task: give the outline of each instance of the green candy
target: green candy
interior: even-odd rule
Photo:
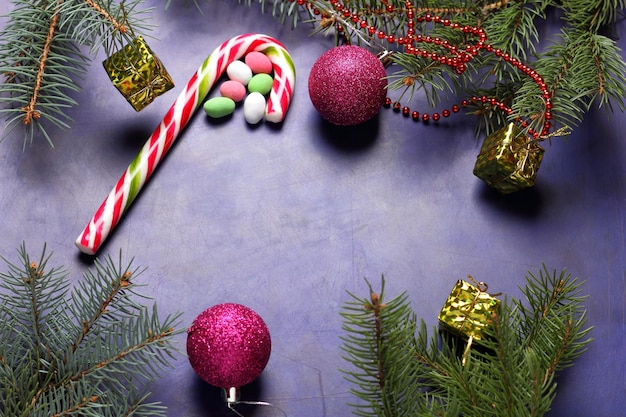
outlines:
[[[225,97],[215,97],[208,100],[204,103],[203,108],[207,115],[213,118],[219,118],[227,116],[233,113],[235,109],[235,103],[232,99]]]
[[[250,80],[248,84],[248,92],[257,92],[263,95],[268,94],[271,90],[273,83],[273,78],[269,75],[264,73],[260,73],[253,76]]]

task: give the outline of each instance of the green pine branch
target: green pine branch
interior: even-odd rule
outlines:
[[[417,13],[430,13],[448,18],[460,24],[484,28],[492,45],[525,62],[543,76],[554,96],[552,114],[555,126],[571,131],[578,126],[593,105],[612,110],[626,110],[626,63],[613,39],[615,22],[626,7],[625,0],[572,0],[568,1],[528,0],[521,1],[415,0],[413,4]],[[108,54],[130,40],[131,28],[148,30],[149,22],[140,0],[122,0],[120,4],[107,0],[79,0],[47,1],[13,0],[13,8],[7,17],[9,22],[0,34],[0,71],[6,78],[0,86],[0,114],[7,122],[6,134],[17,128],[24,129],[24,145],[41,134],[52,145],[49,127],[69,128],[71,121],[67,110],[77,104],[80,82],[95,51],[103,47]],[[431,112],[437,111],[451,101],[477,96],[496,97],[514,110],[512,115],[507,115],[490,105],[472,101],[465,110],[466,114],[478,116],[476,132],[490,133],[514,118],[521,117],[530,123],[529,128],[540,131],[546,119],[544,102],[538,95],[537,86],[515,68],[492,54],[481,54],[468,64],[468,70],[460,76],[450,67],[408,54],[368,31],[369,26],[400,38],[405,33],[407,20],[405,2],[401,0],[376,1],[350,0],[342,2],[345,10],[357,13],[368,22],[365,28],[334,8],[329,0],[294,1],[290,0],[238,0],[250,7],[259,5],[261,13],[270,13],[280,21],[294,27],[302,21],[310,25],[312,33],[334,36],[336,42],[358,43],[376,51],[391,50],[390,90],[398,90],[397,97],[410,106],[413,94],[424,94]],[[415,31],[444,39],[461,48],[474,41],[458,31],[421,22]],[[542,29],[547,19],[561,14],[563,23],[560,37],[546,40]],[[442,53],[441,47],[433,44],[421,44],[422,49]],[[195,5],[201,10],[201,1],[194,0]]]
[[[543,356],[543,362],[550,375],[571,365],[575,359],[583,353],[588,342],[587,335],[590,329],[586,328],[586,313],[584,307],[585,297],[581,295],[582,289],[582,283],[574,279],[563,270],[560,274],[550,273],[544,264],[544,269],[540,271],[538,275],[530,274],[527,278],[527,286],[521,289],[526,299],[525,304],[518,300],[514,301],[516,309],[519,313],[521,318],[520,328],[525,337],[524,341],[525,345],[533,349]],[[552,346],[545,346],[544,341],[553,331],[564,336],[559,342]]]
[[[71,289],[65,270],[48,266],[49,257],[44,246],[41,257],[32,260],[23,245],[19,251],[19,264],[7,261],[8,271],[0,275],[0,417],[83,415],[106,416],[163,416],[166,410],[162,405],[148,401],[147,383],[156,379],[169,365],[175,351],[171,339],[177,333],[178,315],[160,318],[156,306],[149,308],[138,301],[143,299],[134,280],[143,272],[132,268],[132,263],[115,262],[110,258],[95,263],[94,270],[86,272],[83,279]]]
[[[554,112],[555,120],[564,126],[575,126],[582,122],[585,114],[595,104],[601,107],[605,106],[612,110],[613,103],[623,112],[626,108],[624,103],[626,80],[626,69],[620,51],[612,40],[601,34],[572,29],[563,29],[560,36],[563,41],[553,44],[537,63],[537,71],[542,73],[553,93],[555,109],[561,109]],[[531,94],[532,86],[527,82],[520,89],[520,96],[514,108],[518,113],[527,112],[536,107],[537,98]]]
[[[626,62],[614,40],[608,36],[626,5],[625,0],[576,0],[564,1],[532,0],[517,1],[413,0],[416,12],[443,16],[463,25],[485,28],[489,43],[534,68],[545,80],[554,96],[552,112],[554,125],[561,131],[570,131],[577,127],[594,104],[610,111],[615,107],[622,111],[626,109]],[[432,112],[437,110],[452,100],[484,96],[495,97],[513,109],[513,114],[507,115],[490,105],[472,101],[464,112],[477,117],[476,133],[490,133],[518,116],[530,123],[528,127],[540,132],[546,119],[544,102],[535,83],[513,66],[493,54],[482,53],[470,63],[466,72],[460,75],[448,66],[410,54],[378,37],[378,30],[401,38],[406,32],[406,9],[404,0],[375,1],[349,0],[341,2],[345,10],[357,13],[368,22],[365,28],[334,8],[329,0],[313,0],[296,9],[292,0],[259,0],[261,10],[268,10],[282,22],[289,21],[294,26],[299,22],[314,22],[313,32],[334,36],[337,43],[344,42],[361,44],[377,52],[392,49],[389,89],[397,91],[396,98],[409,105],[414,94],[423,94]],[[462,48],[472,40],[457,31],[424,22],[416,26],[416,32],[448,40],[451,44]],[[561,37],[546,40],[544,28],[548,19],[562,15]],[[435,44],[420,44],[420,48],[433,52],[446,52]],[[376,28],[374,35],[367,32],[370,26]],[[244,0],[249,7],[256,2]],[[312,13],[314,8],[320,11],[319,16]]]
[[[384,281],[380,296],[373,292],[370,285],[370,300],[362,300],[352,294],[353,301],[347,303],[342,314],[344,321],[343,329],[349,336],[343,338],[345,358],[349,362],[358,364],[355,371],[345,371],[347,380],[356,386],[352,391],[364,404],[353,404],[356,415],[365,417],[372,416],[399,416],[415,409],[414,397],[410,393],[413,383],[405,384],[405,381],[414,379],[414,369],[410,366],[412,351],[410,347],[413,342],[413,335],[415,331],[415,320],[406,302],[406,294],[401,295],[388,303],[381,303],[384,296]],[[363,356],[374,359],[370,361],[360,361]],[[392,356],[394,368],[387,366]],[[390,322],[400,324],[400,326],[387,326]]]
[[[6,120],[6,128],[4,137],[17,128],[23,129],[25,146],[33,141],[35,137],[41,135],[53,146],[53,141],[49,133],[50,127],[69,128],[71,120],[67,110],[78,104],[76,93],[80,91],[80,82],[86,71],[92,55],[103,47],[108,55],[129,42],[136,30],[148,30],[146,10],[139,10],[142,0],[123,0],[120,4],[107,0],[13,0],[13,7],[7,16],[8,22],[0,33],[0,73],[5,77],[0,86],[0,116]]]
[[[384,276],[380,296],[368,282],[369,296],[365,298],[354,296],[342,309],[344,358],[351,366],[342,372],[352,385],[351,391],[359,401],[353,404],[354,415],[367,417],[428,416],[469,416],[484,417],[543,416],[548,412],[556,394],[556,380],[558,372],[569,366],[583,353],[590,341],[584,306],[585,297],[581,295],[582,283],[564,271],[549,271],[545,266],[536,274],[529,273],[522,291],[525,300],[505,298],[481,340],[474,343],[465,358],[466,341],[445,331],[429,333],[423,320],[418,324],[406,293],[387,301],[384,292]]]

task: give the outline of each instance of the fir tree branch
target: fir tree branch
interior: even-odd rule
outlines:
[[[556,373],[580,355],[590,341],[582,302],[584,298],[579,296],[580,283],[565,274],[550,273],[545,267],[537,276],[530,274],[522,291],[526,296],[527,306],[515,299],[502,301],[498,312],[493,315],[482,338],[474,341],[468,358],[460,354],[467,342],[445,331],[441,333],[441,338],[429,337],[423,320],[417,329],[405,294],[388,302],[383,301],[383,290],[379,298],[369,285],[370,297],[362,299],[352,295],[353,301],[348,302],[342,312],[346,334],[342,339],[345,357],[358,371],[344,371],[347,379],[355,387],[350,391],[363,402],[352,406],[355,414],[361,416],[394,416],[415,415],[426,416],[505,417],[541,417],[548,412],[556,394]]]
[[[432,346],[437,346],[437,342],[429,339],[425,323],[422,319],[421,326],[417,335],[417,341],[414,355],[416,360],[425,367],[424,374],[428,375],[433,372],[442,376],[443,377],[449,377],[450,375],[447,369],[439,363],[437,359],[439,355],[437,350],[433,351]]]
[[[613,22],[616,20],[617,12],[626,8],[626,2],[623,0],[593,0],[589,1],[571,0],[562,1],[562,6],[565,11],[565,15],[568,22],[575,29],[587,32],[598,33],[604,26]]]
[[[96,403],[99,398],[95,395],[88,398],[84,398],[80,403],[76,404],[62,412],[54,414],[52,417],[60,417],[74,414],[81,411],[82,409],[86,408],[89,404]]]
[[[139,10],[138,6],[144,0],[124,0],[119,4],[106,0],[56,0],[52,2],[21,0],[13,0],[13,7],[7,16],[7,24],[0,33],[0,73],[6,77],[0,88],[0,116],[6,119],[7,128],[1,138],[5,138],[18,127],[24,131],[24,146],[33,141],[36,136],[41,135],[53,146],[49,131],[51,126],[66,129],[70,128],[71,117],[66,110],[76,105],[78,100],[72,95],[80,90],[80,80],[85,73],[90,57],[81,50],[83,46],[89,47],[94,55],[101,47],[108,54],[128,43],[135,30],[147,31],[150,26],[145,17],[146,10]]]
[[[48,32],[45,41],[42,54],[39,61],[39,65],[35,79],[35,83],[29,105],[21,109],[25,113],[22,124],[29,125],[33,122],[33,119],[39,119],[42,115],[34,108],[36,107],[41,90],[46,65],[50,51],[52,41],[54,37],[59,18],[58,11],[58,7],[50,21]]]
[[[72,353],[76,351],[85,338],[90,332],[98,321],[106,314],[111,314],[109,308],[119,296],[122,290],[132,285],[130,279],[133,274],[128,268],[123,271],[120,269],[113,269],[110,263],[103,265],[98,261],[96,261],[97,281],[104,282],[103,277],[116,276],[112,282],[107,282],[102,287],[102,298],[93,298],[94,293],[90,295],[88,300],[82,299],[77,294],[74,298],[80,311],[93,311],[91,317],[82,320],[82,330],[76,337],[72,345]],[[90,276],[89,281],[93,284],[96,277]],[[91,300],[99,300],[98,306]],[[83,285],[82,289],[86,288]]]
[[[103,16],[104,19],[110,22],[114,29],[115,30],[123,34],[125,34],[128,30],[127,25],[122,22],[118,22],[117,20],[112,17],[110,13],[98,4],[91,0],[84,0],[84,2],[92,8],[98,13]],[[123,7],[123,2],[120,6]]]
[[[426,13],[445,16],[461,25],[485,28],[489,43],[522,61],[543,77],[553,95],[551,114],[555,130],[551,137],[578,126],[594,102],[611,110],[614,103],[623,111],[626,94],[626,63],[613,42],[600,33],[608,26],[614,23],[619,10],[626,6],[625,0],[571,0],[564,2],[541,0],[506,1],[423,0],[412,2],[415,14]],[[400,90],[398,96],[410,102],[413,95],[418,91],[426,96],[429,107],[435,108],[449,96],[463,98],[475,96],[495,97],[512,108],[513,113],[509,115],[493,107],[471,102],[465,113],[478,116],[476,132],[489,134],[506,123],[520,118],[530,123],[526,128],[541,132],[546,121],[546,103],[538,92],[536,83],[500,57],[489,54],[475,57],[464,74],[459,76],[446,65],[440,65],[405,52],[400,45],[386,45],[384,40],[379,39],[379,33],[390,34],[396,38],[404,36],[406,29],[406,3],[401,0],[388,0],[383,3],[352,0],[341,2],[342,9],[336,10],[328,0],[314,0],[302,5],[315,25],[313,33],[335,34],[336,42],[354,42],[372,48],[375,53],[388,48],[393,50],[392,60],[400,69],[390,74],[389,90]],[[563,36],[545,53],[537,54],[538,47],[543,45],[539,29],[549,17],[562,10],[564,14],[562,30]],[[424,22],[416,25],[416,33],[448,40],[454,45],[463,47],[469,39],[442,27]],[[284,22],[286,13],[293,17],[294,26],[299,12],[284,6],[295,3],[288,0],[260,0],[261,10],[270,10]],[[433,45],[420,43],[419,48],[427,51],[440,52]],[[318,9],[319,15],[310,15],[310,8]],[[359,15],[359,19],[352,19],[353,14]]]
[[[366,300],[353,296],[353,301],[347,304],[341,314],[344,318],[344,330],[348,333],[344,340],[343,349],[348,360],[356,363],[357,371],[343,370],[347,379],[355,384],[359,389],[353,391],[366,405],[355,405],[355,414],[362,416],[382,416],[391,417],[408,413],[416,410],[418,398],[412,395],[415,384],[416,369],[413,354],[415,322],[405,302],[406,298],[403,294],[387,303],[383,302],[384,294],[384,284],[379,294],[370,289],[370,295]],[[398,320],[404,323],[400,329],[394,326]],[[364,356],[368,360],[361,360]]]
[[[163,416],[164,408],[159,405],[145,402],[147,395],[138,393],[146,383],[155,379],[169,365],[168,359],[173,357],[171,339],[176,333],[178,314],[161,320],[154,304],[151,311],[133,300],[131,296],[141,296],[135,292],[129,280],[130,265],[124,267],[120,258],[118,266],[109,258],[97,268],[97,273],[86,274],[70,295],[67,277],[57,269],[45,267],[49,257],[44,252],[38,262],[31,261],[23,246],[20,252],[21,266],[7,262],[10,271],[0,275],[0,348],[0,395],[2,416],[21,417],[81,414],[117,417],[125,415],[148,416]]]
[[[528,284],[522,291],[529,306],[522,305],[520,301],[515,302],[523,319],[521,328],[525,338],[523,345],[543,354],[546,371],[548,376],[568,366],[586,350],[586,346],[592,339],[586,337],[592,328],[585,329],[586,321],[586,315],[583,306],[585,297],[580,296],[581,284],[564,270],[557,275],[556,271],[550,272],[544,265],[537,275],[529,273]],[[544,344],[547,337],[557,331],[561,336],[557,342],[553,342],[549,345]]]
[[[169,327],[156,333],[156,334],[150,331],[146,338],[130,346],[127,346],[122,350],[116,352],[112,355],[102,359],[98,362],[87,368],[82,369],[79,373],[70,376],[67,381],[59,382],[59,385],[66,384],[67,382],[74,383],[94,374],[112,365],[125,360],[130,355],[141,352],[152,346],[158,346],[163,344],[163,341],[172,336],[175,331],[173,327]],[[53,389],[55,386],[51,386]]]
[[[494,13],[486,22],[484,27],[489,35],[489,40],[494,46],[506,51],[522,60],[526,60],[529,55],[533,55],[536,49],[536,45],[539,41],[539,34],[535,24],[536,21],[545,19],[545,1],[534,1],[527,0],[523,1],[510,2],[505,10],[498,13]]]

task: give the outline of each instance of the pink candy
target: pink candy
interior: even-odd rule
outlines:
[[[220,86],[219,92],[223,97],[227,97],[231,99],[236,102],[242,101],[245,97],[247,92],[246,88],[243,84],[238,81],[233,80],[224,81]]]
[[[244,61],[235,61],[228,65],[227,72],[230,79],[221,84],[219,91],[221,96],[229,98],[236,102],[242,101],[246,96],[246,86],[247,82],[250,78],[251,74],[271,74],[273,70],[273,64],[266,54],[256,51],[245,54]]]
[[[251,69],[254,74],[262,73],[269,74],[272,72],[272,63],[270,59],[263,53],[254,51],[247,54],[244,59],[247,66]]]

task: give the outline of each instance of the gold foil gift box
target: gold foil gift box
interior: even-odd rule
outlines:
[[[456,282],[438,316],[440,327],[458,336],[467,341],[467,345],[463,354],[463,364],[465,364],[473,340],[482,340],[485,336],[485,330],[493,321],[493,316],[498,312],[500,305],[500,300],[487,292],[487,284],[480,282],[476,284],[470,276],[471,282],[460,280]]]
[[[113,54],[102,63],[104,67],[114,85],[132,106],[138,112],[148,105],[157,97],[174,87],[173,81],[162,63],[145,42],[143,37],[139,36],[120,50]]]
[[[474,175],[483,180],[490,186],[504,194],[508,194],[534,185],[537,173],[545,150],[535,141],[530,140],[514,122],[486,137],[483,143],[473,170]]]

